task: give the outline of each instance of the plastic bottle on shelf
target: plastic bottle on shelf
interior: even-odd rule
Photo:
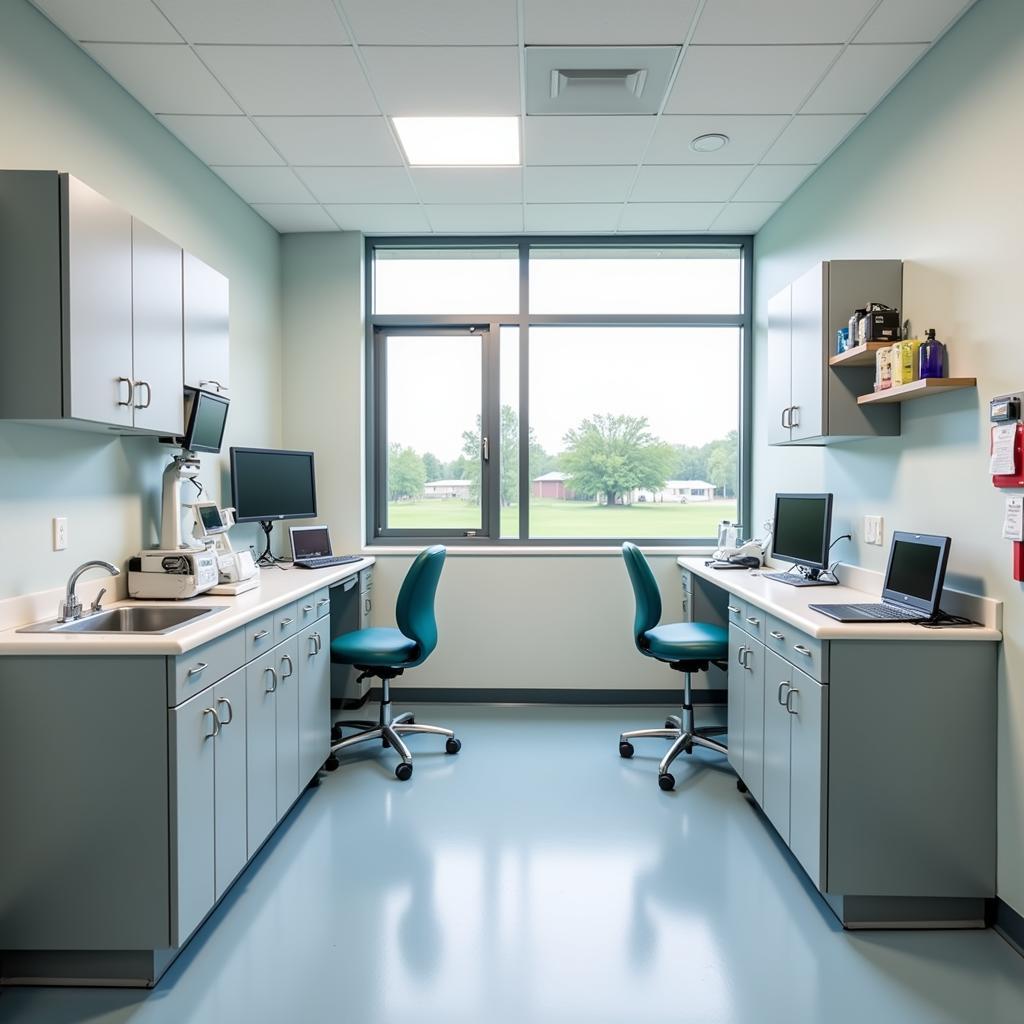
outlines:
[[[936,329],[927,329],[926,337],[919,350],[919,375],[921,379],[930,378],[941,378],[947,376],[946,346],[940,341],[936,339]]]

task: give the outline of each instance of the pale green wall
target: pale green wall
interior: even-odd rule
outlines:
[[[97,65],[24,0],[2,0],[0,10],[0,167],[57,169],[70,172],[227,275],[231,283],[232,404],[227,442],[257,445],[277,445],[281,435],[279,236]],[[0,423],[0,599],[59,585],[73,566],[90,557],[104,557],[116,562],[157,539],[160,475],[168,456],[152,438],[114,439],[79,431]],[[56,514],[70,517],[70,546],[64,553],[50,551],[50,518]],[[203,481],[217,493],[223,459],[207,457]]]
[[[987,473],[987,401],[993,394],[1024,389],[1024,346],[1020,344],[1022,251],[1024,227],[1024,140],[1020,131],[1024,78],[1024,5],[1018,0],[980,0],[820,170],[793,196],[758,235],[755,244],[755,410],[754,487],[756,522],[768,514],[774,490],[830,490],[836,494],[835,536],[851,528],[858,535],[864,513],[883,514],[887,533],[900,528],[947,534],[953,538],[950,572],[952,583],[1005,601],[1005,641],[999,684],[998,782],[999,790],[999,894],[1024,913],[1024,640],[1021,633],[1024,592],[1011,578],[1011,548],[999,538],[1004,496],[992,487]],[[817,261],[832,258],[895,258],[905,259],[905,313],[918,333],[931,326],[950,344],[952,375],[977,376],[978,389],[904,405],[902,437],[806,451],[767,447],[767,418],[778,414],[764,403],[765,311],[769,296]],[[857,543],[836,550],[845,560],[881,570],[888,541],[882,549]],[[964,681],[964,701],[971,700],[969,679]]]

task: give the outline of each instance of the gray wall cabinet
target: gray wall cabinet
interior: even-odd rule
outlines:
[[[329,590],[324,588],[179,657],[0,657],[0,761],[0,819],[5,823],[0,858],[0,975],[4,983],[74,981],[84,984],[153,985],[291,808],[330,752]],[[255,654],[246,641],[266,628],[274,647]]]
[[[225,388],[228,374],[228,282],[224,277],[71,175],[50,171],[0,171],[0,351],[5,371],[0,380],[0,414],[1,418],[175,436],[183,430],[183,392],[188,364],[195,379],[217,379],[216,391]]]
[[[865,437],[898,435],[900,431],[900,405],[858,406],[857,397],[871,392],[875,373],[872,367],[832,369],[828,360],[835,352],[836,331],[847,324],[853,310],[875,300],[902,310],[902,263],[897,260],[840,260],[820,262],[769,300],[764,375],[767,382],[767,431],[770,444],[821,445]]]

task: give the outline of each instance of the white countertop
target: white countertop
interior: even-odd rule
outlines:
[[[18,633],[14,628],[0,632],[0,655],[108,655],[112,654],[174,656],[193,649],[286,604],[357,574],[376,560],[372,557],[365,557],[359,561],[324,569],[313,570],[274,567],[261,569],[261,586],[238,596],[220,596],[204,594],[185,602],[127,600],[112,602],[104,608],[132,606],[218,607],[224,610],[165,634]]]
[[[860,639],[990,641],[1000,641],[1002,636],[1001,630],[990,625],[969,627],[956,626],[932,628],[914,624],[893,622],[873,623],[841,623],[809,608],[811,604],[858,603],[880,601],[880,589],[873,592],[846,585],[800,588],[764,578],[762,572],[779,570],[716,570],[704,564],[709,556],[682,556],[676,562],[694,574],[755,605],[815,638],[826,640]]]

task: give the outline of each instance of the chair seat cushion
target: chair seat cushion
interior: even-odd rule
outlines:
[[[373,627],[342,634],[331,641],[331,658],[335,663],[374,666],[400,667],[414,660],[417,650],[417,644],[395,628]]]
[[[652,656],[665,662],[728,660],[728,633],[725,628],[705,623],[671,623],[660,625],[643,633],[647,652]]]

